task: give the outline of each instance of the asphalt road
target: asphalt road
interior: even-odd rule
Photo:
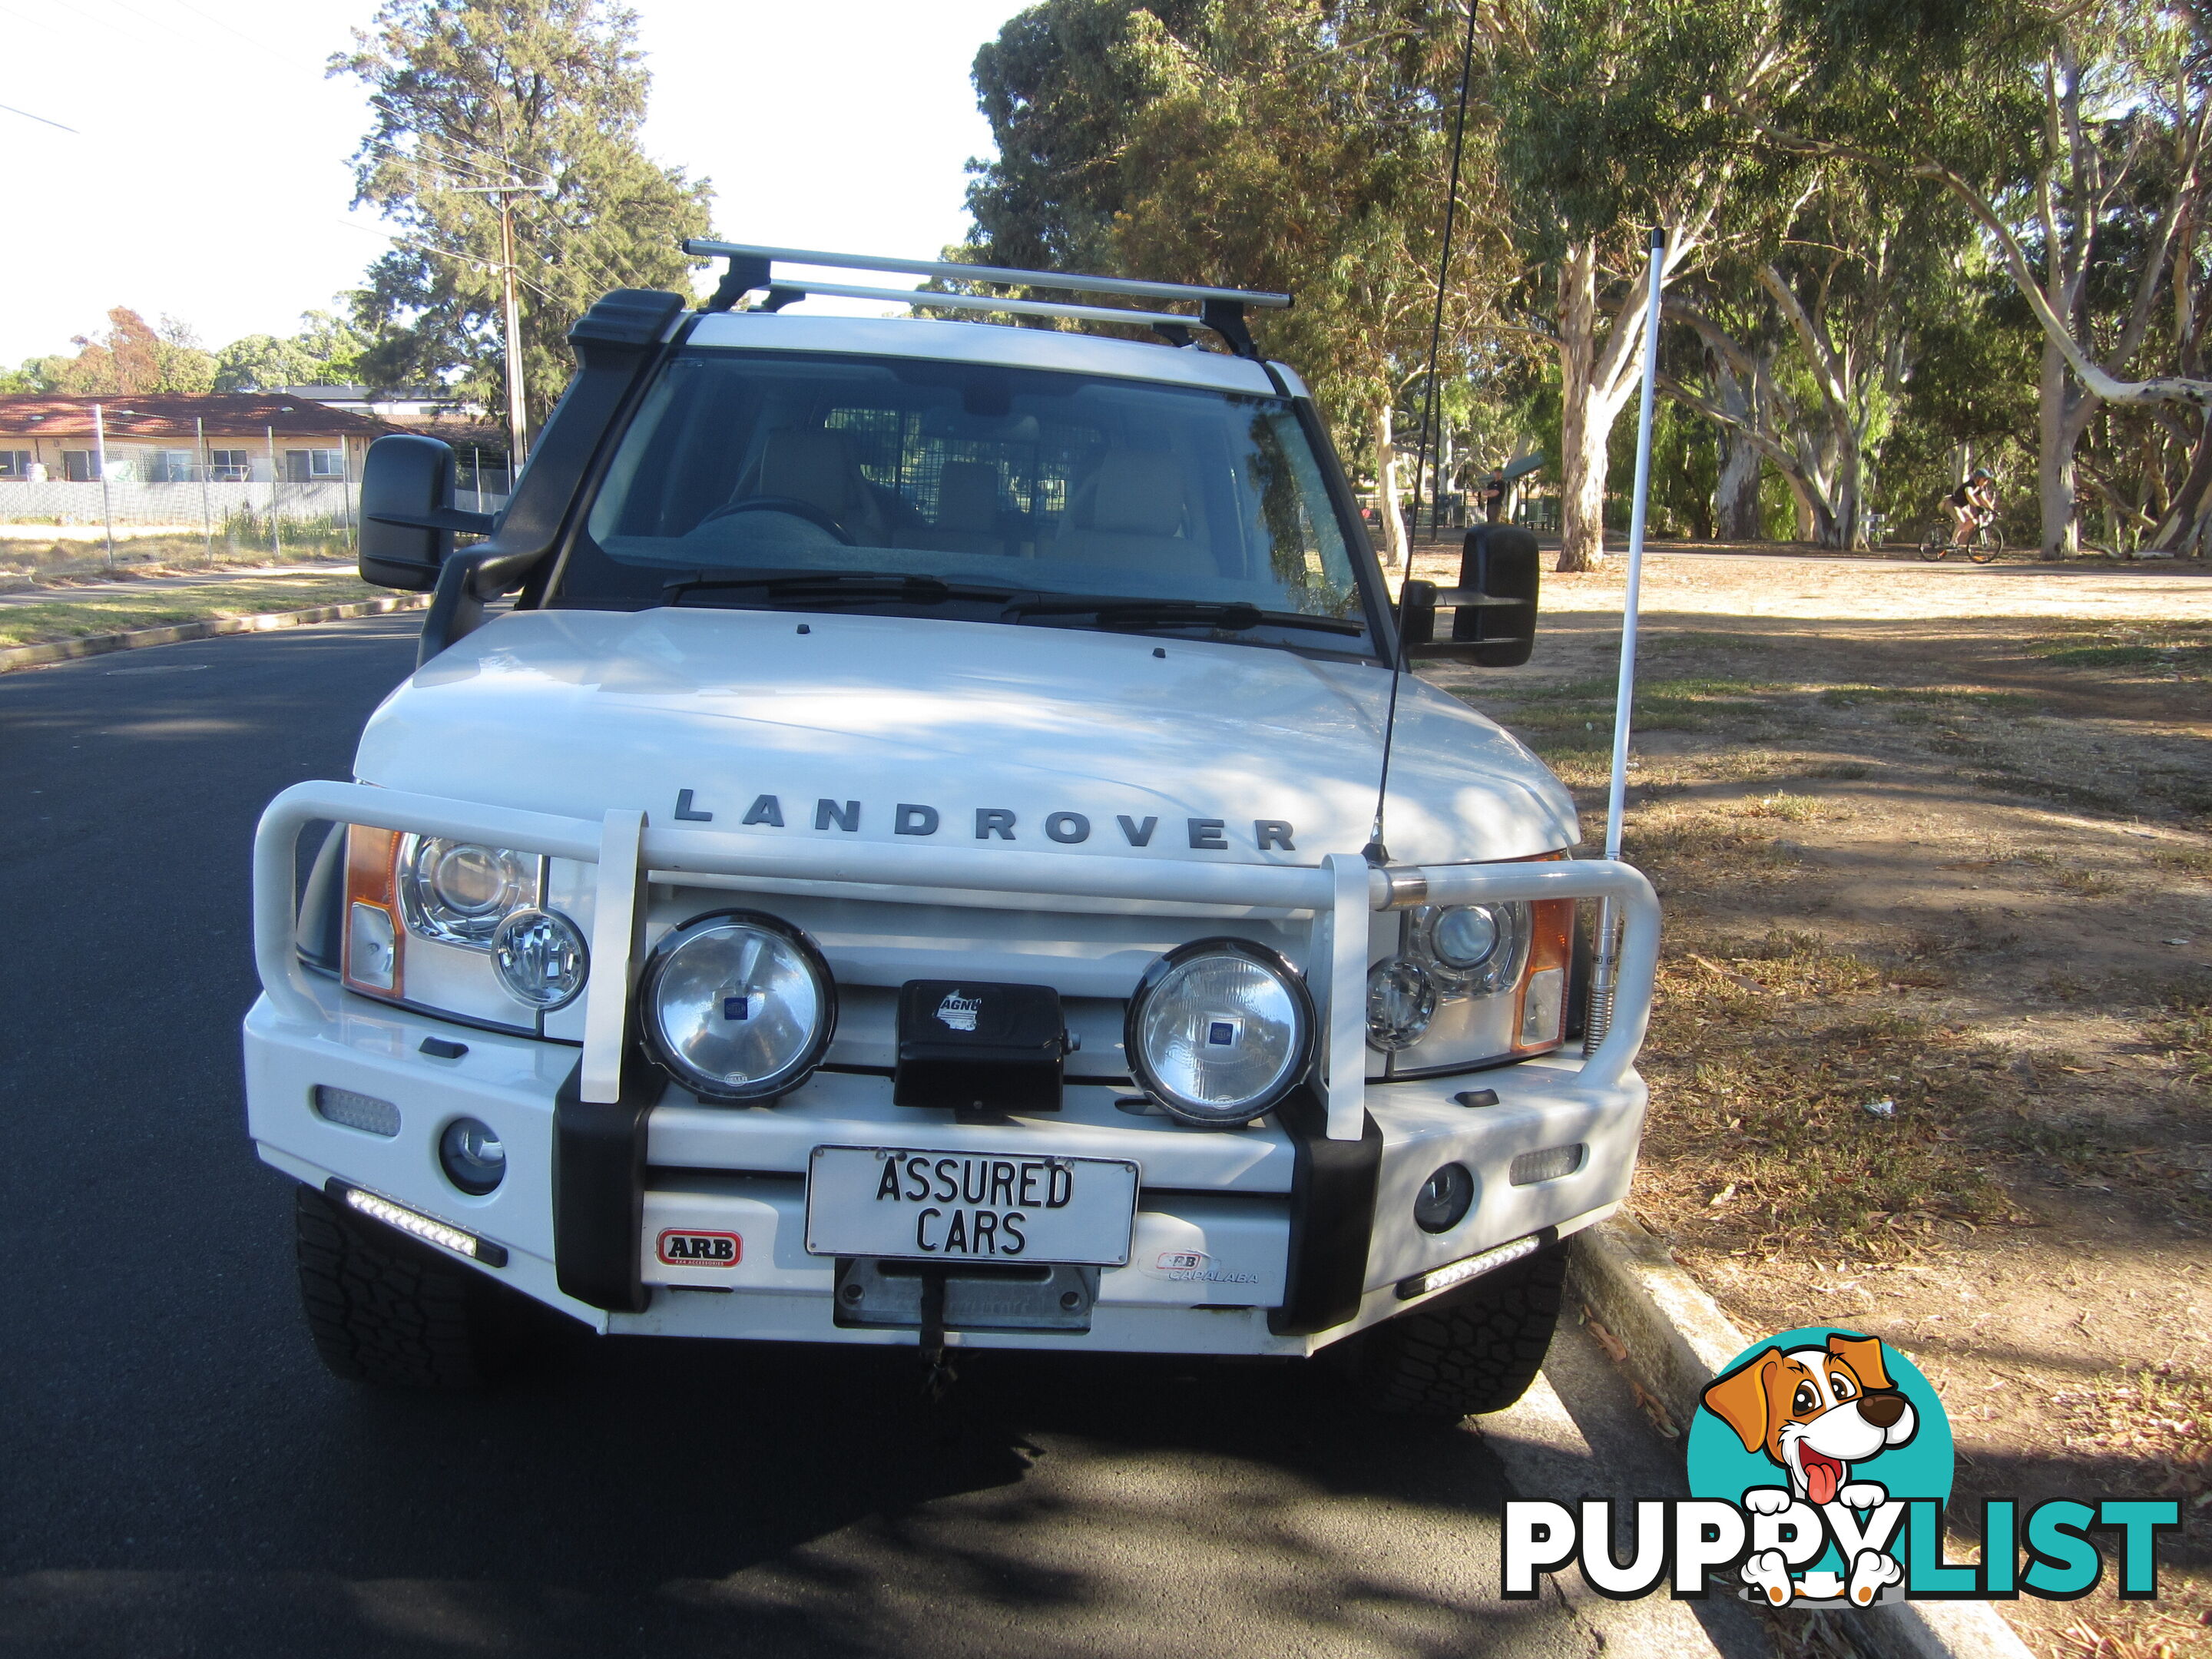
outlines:
[[[482,1399],[384,1395],[330,1378],[306,1340],[292,1281],[289,1183],[254,1160],[244,1134],[236,1026],[253,994],[246,904],[250,830],[267,798],[302,777],[344,777],[362,719],[411,664],[416,618],[398,617],[167,647],[0,677],[0,862],[7,899],[0,989],[10,1035],[0,1075],[0,1251],[6,1265],[0,1400],[0,1650],[12,1656],[588,1654],[844,1656],[1585,1654],[1644,1650],[1612,1607],[1498,1601],[1495,1541],[1514,1437],[1365,1417],[1312,1368],[972,1355],[950,1403],[927,1406],[912,1354],[574,1338],[544,1372]],[[1611,1425],[1610,1466],[1642,1454],[1587,1337],[1576,1332],[1585,1411]],[[1549,1456],[1570,1480],[1596,1459],[1552,1401]]]

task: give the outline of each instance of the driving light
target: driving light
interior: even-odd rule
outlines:
[[[440,1138],[439,1152],[441,1165],[449,1182],[461,1191],[473,1196],[486,1196],[499,1186],[506,1173],[507,1159],[502,1143],[490,1127],[478,1120],[464,1116],[447,1125]]]
[[[1465,1218],[1474,1196],[1474,1182],[1472,1175],[1462,1164],[1450,1163],[1438,1168],[1418,1192],[1413,1206],[1415,1223],[1424,1232],[1443,1233],[1457,1225]]]
[[[1387,1053],[1411,1047],[1427,1031],[1435,1012],[1438,994],[1434,981],[1419,964],[1400,958],[1377,963],[1369,971],[1367,997],[1367,1042],[1370,1047]]]
[[[568,1005],[581,990],[588,973],[588,951],[580,930],[566,916],[532,907],[510,911],[498,924],[491,938],[494,968],[502,988],[519,1002],[541,1012],[551,1012]]]
[[[1125,1049],[1138,1082],[1173,1116],[1196,1126],[1230,1127],[1250,1121],[1279,1101],[1302,1078],[1311,1057],[1315,1019],[1310,994],[1297,971],[1281,956],[1249,941],[1225,938],[1197,941],[1169,952],[1148,968],[1129,1004],[1125,1027]]]
[[[330,1194],[350,1208],[417,1239],[494,1267],[507,1266],[510,1255],[504,1246],[461,1230],[428,1216],[333,1178],[325,1187]]]
[[[1492,1249],[1447,1266],[1411,1276],[1395,1285],[1396,1298],[1407,1300],[1458,1285],[1534,1254],[1545,1245],[1542,1235],[1531,1235]]]
[[[836,1015],[836,986],[818,951],[801,932],[776,918],[751,911],[727,911],[699,917],[667,934],[652,955],[641,984],[641,1000],[647,1042],[654,1055],[678,1079],[703,1097],[731,1102],[769,1099],[795,1088],[818,1064],[833,1033]]]
[[[403,839],[398,859],[398,890],[408,930],[425,939],[480,949],[488,946],[504,916],[533,899],[538,882],[535,855],[441,838],[410,836]]]

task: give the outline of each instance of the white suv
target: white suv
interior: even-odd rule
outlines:
[[[1243,318],[1286,295],[700,243],[732,272],[701,312],[664,293],[611,294],[574,331],[580,370],[497,520],[454,510],[452,452],[424,436],[380,440],[364,469],[362,571],[385,586],[434,591],[417,670],[368,721],[349,783],[301,783],[270,804],[255,848],[258,1000],[244,1027],[251,1132],[263,1159],[295,1178],[308,1323],[334,1370],[383,1383],[466,1387],[528,1354],[533,1302],[608,1333],[814,1342],[1305,1357],[1334,1346],[1380,1405],[1455,1416],[1510,1404],[1536,1372],[1559,1306],[1563,1237],[1613,1211],[1629,1187],[1646,1099],[1632,1063],[1648,1012],[1658,912],[1634,870],[1567,856],[1579,833],[1570,795],[1530,752],[1492,723],[1401,671],[1409,657],[1525,661],[1536,617],[1536,547],[1518,531],[1471,531],[1459,589],[1413,583],[1395,609],[1323,427],[1296,374],[1255,351]],[[1195,304],[1196,313],[930,293],[929,308],[1054,313],[1060,327],[781,314],[807,291],[914,300],[912,292],[778,280],[775,259]],[[1587,996],[1589,900],[1604,901],[1599,996]],[[332,825],[301,895],[297,843],[309,825]],[[1067,320],[1151,331],[1160,342],[1079,332]]]

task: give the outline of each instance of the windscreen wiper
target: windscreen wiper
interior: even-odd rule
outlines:
[[[1170,627],[1204,627],[1226,632],[1242,632],[1267,625],[1358,635],[1366,632],[1362,623],[1304,613],[1264,611],[1249,602],[1155,599],[1123,596],[1048,595],[1012,600],[1005,610],[1007,617],[1095,615],[1102,629],[1140,630]]]
[[[951,583],[936,577],[917,574],[826,571],[765,577],[719,576],[703,573],[664,583],[662,592],[668,603],[680,603],[685,595],[694,592],[758,591],[772,600],[887,600],[921,605],[939,604],[954,598],[1003,600],[1017,591],[1012,588]]]

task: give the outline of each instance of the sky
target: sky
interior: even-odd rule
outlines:
[[[246,333],[290,333],[303,310],[330,307],[386,244],[376,216],[351,210],[350,156],[368,124],[358,83],[325,76],[323,64],[375,14],[371,0],[0,0],[0,147],[14,183],[0,228],[0,366],[72,349],[71,337],[99,331],[111,306],[182,319],[210,349]],[[964,162],[991,149],[967,75],[975,52],[1021,5],[1007,0],[632,0],[653,82],[644,146],[655,159],[713,179],[714,232],[729,240],[931,258],[963,231]],[[908,286],[915,279],[861,277],[874,285]],[[813,309],[872,307],[823,300]]]

